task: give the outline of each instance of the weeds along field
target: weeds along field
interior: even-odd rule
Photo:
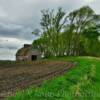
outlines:
[[[0,61],[0,98],[1,98],[0,100],[8,96],[8,95],[12,95],[17,91],[25,89],[31,86],[32,85],[40,86],[43,81],[53,77],[56,76],[60,75],[64,73],[69,69],[73,67],[74,67],[75,64],[71,62],[63,61],[58,61],[54,60],[54,61],[49,60],[45,60],[43,61],[27,62],[18,62],[4,61]]]

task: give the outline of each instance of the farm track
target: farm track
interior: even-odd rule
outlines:
[[[27,88],[32,85],[40,86],[43,81],[46,80],[47,80],[56,76],[61,75],[68,71],[71,68],[75,66],[75,64],[71,62],[57,61],[38,61],[34,62],[20,63],[10,63],[12,64],[8,63],[9,64],[4,63],[0,63],[0,98],[1,98],[0,100],[9,95],[15,94],[14,93],[18,90],[22,90]]]

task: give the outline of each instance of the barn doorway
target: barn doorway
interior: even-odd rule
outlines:
[[[33,61],[37,60],[37,55],[32,55],[31,58],[32,62]]]

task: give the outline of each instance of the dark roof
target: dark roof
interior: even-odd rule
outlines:
[[[31,48],[29,47],[24,47],[22,48],[17,51],[16,56],[24,56],[28,55]]]

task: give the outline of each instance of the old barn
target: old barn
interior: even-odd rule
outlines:
[[[32,61],[39,60],[41,58],[41,54],[39,50],[35,49],[33,49],[31,45],[27,44],[24,44],[24,47],[23,47],[17,51],[16,56],[16,60],[19,61]]]

